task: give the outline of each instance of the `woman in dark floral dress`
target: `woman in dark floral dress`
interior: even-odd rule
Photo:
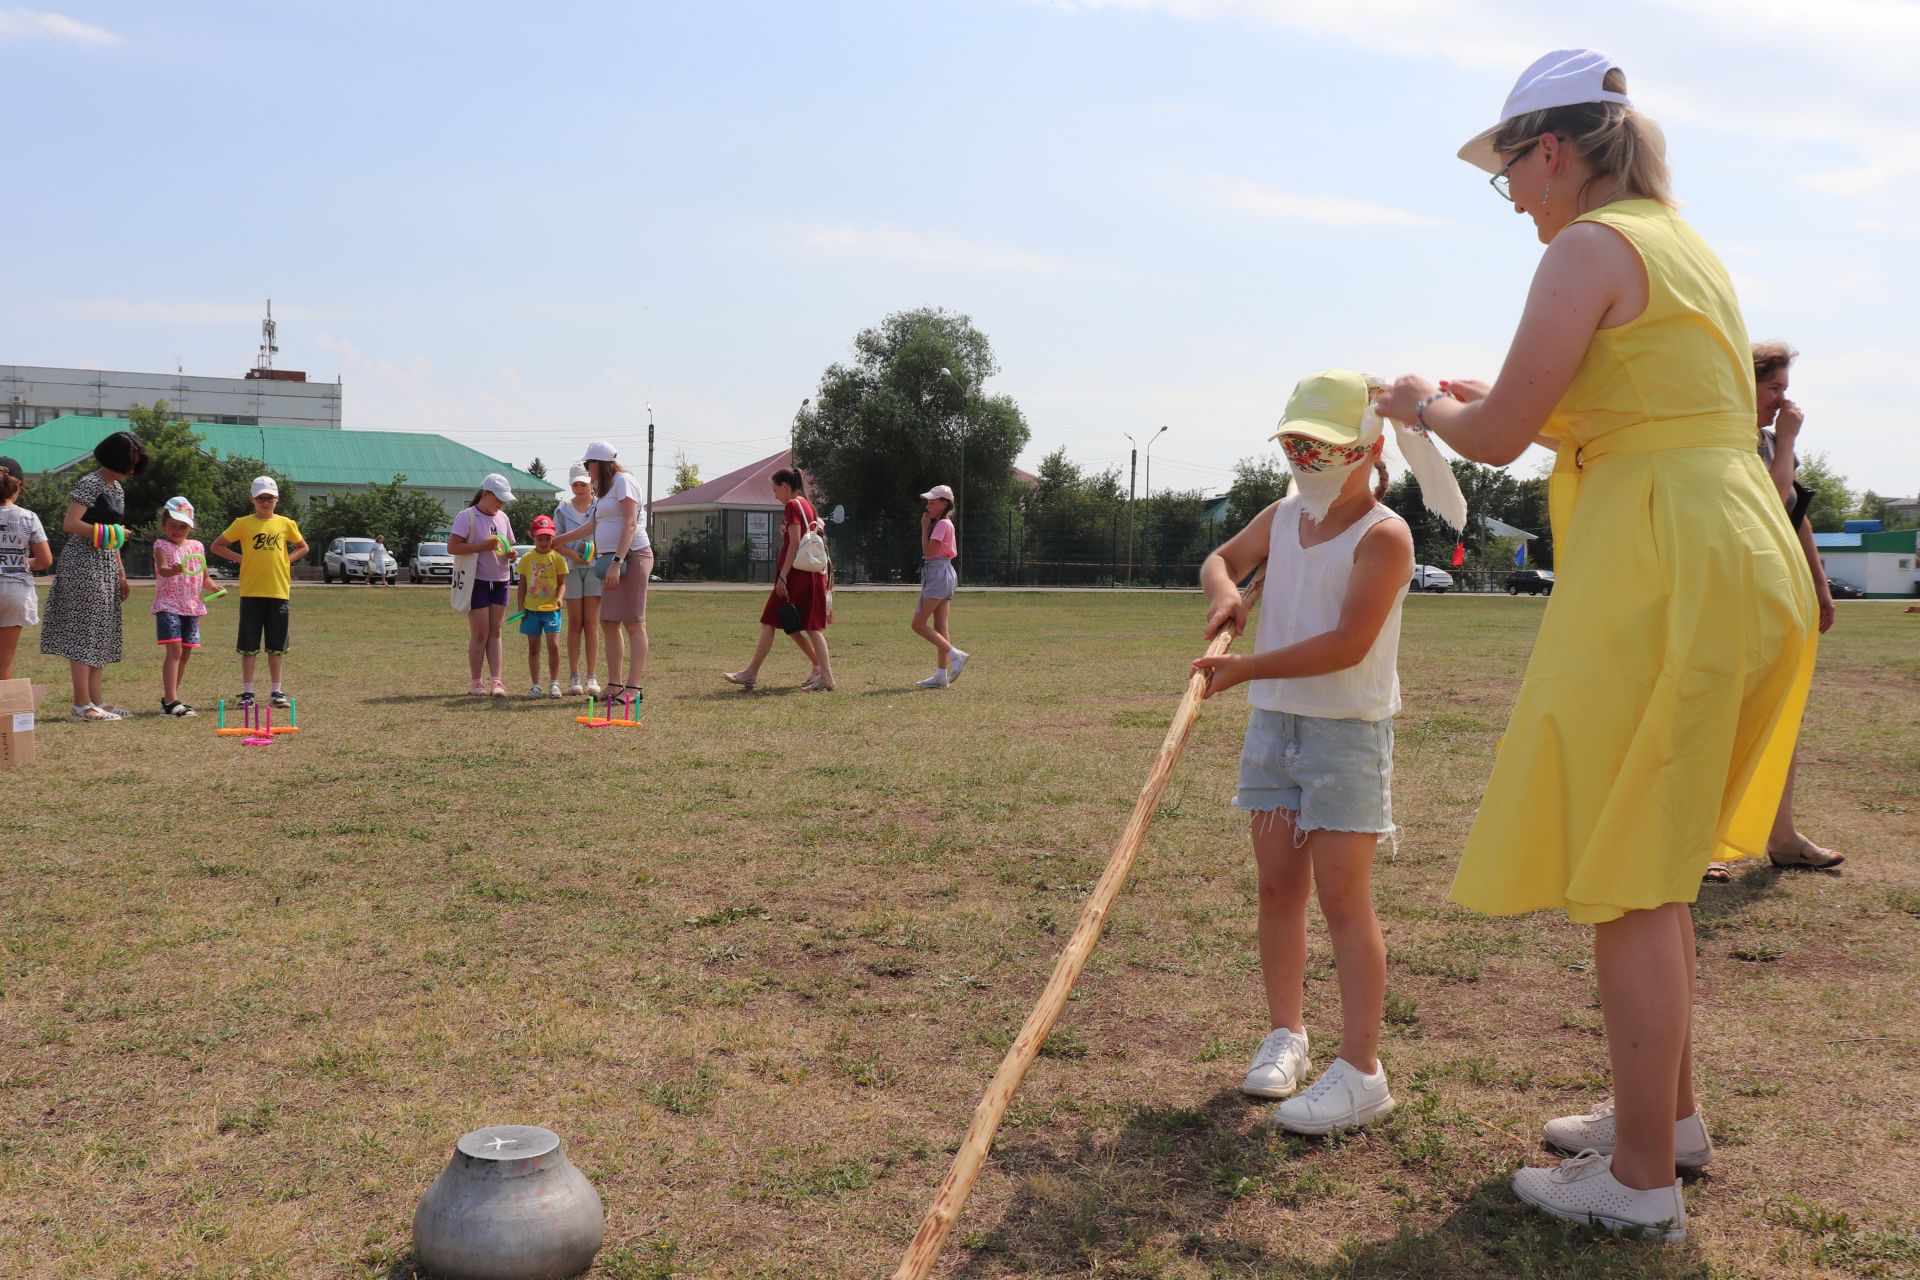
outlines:
[[[126,527],[126,505],[121,480],[145,471],[149,455],[130,432],[119,432],[102,440],[93,453],[100,467],[79,480],[71,490],[61,529],[67,535],[59,553],[42,629],[41,653],[68,659],[72,684],[72,720],[92,722],[127,719],[131,713],[104,703],[101,669],[122,659],[122,604],[130,594],[120,550],[108,546],[107,530]]]

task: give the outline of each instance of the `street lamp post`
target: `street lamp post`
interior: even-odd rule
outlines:
[[[790,463],[797,465],[797,461],[793,456],[797,442],[797,431],[798,419],[810,403],[810,396],[802,400],[790,424],[790,438],[789,445]]]
[[[1145,510],[1144,515],[1150,518],[1151,480],[1151,450],[1155,442],[1169,429],[1164,424],[1159,430],[1151,436],[1144,451],[1146,456],[1146,467],[1143,502]]]
[[[1135,481],[1137,476],[1138,450],[1137,443],[1130,433],[1123,432],[1130,444],[1129,488],[1126,557],[1126,582],[1131,585],[1133,565],[1134,514]]]

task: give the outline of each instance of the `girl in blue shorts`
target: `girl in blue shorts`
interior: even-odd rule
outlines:
[[[1201,574],[1211,602],[1206,635],[1243,630],[1247,611],[1235,586],[1265,562],[1266,575],[1254,655],[1199,658],[1193,668],[1212,673],[1209,695],[1248,681],[1251,706],[1233,807],[1249,811],[1258,876],[1258,943],[1270,1025],[1241,1088],[1254,1097],[1285,1098],[1272,1119],[1293,1133],[1324,1134],[1387,1115],[1395,1106],[1378,1053],[1385,989],[1385,947],[1371,901],[1370,874],[1378,838],[1391,833],[1392,717],[1401,708],[1396,664],[1402,605],[1415,560],[1407,523],[1382,503],[1386,486],[1381,419],[1372,411],[1370,382],[1359,374],[1333,370],[1299,383],[1277,434],[1292,472],[1292,489],[1209,556]],[[1311,1087],[1295,1096],[1311,1070],[1303,1011],[1308,897],[1314,886],[1332,938],[1341,999],[1341,1054]],[[1452,474],[1422,437],[1411,446],[1403,433],[1403,453],[1423,445],[1448,481]],[[1426,492],[1430,471],[1415,465]]]

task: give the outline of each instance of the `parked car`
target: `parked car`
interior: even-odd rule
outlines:
[[[323,558],[323,581],[331,584],[337,577],[340,581],[365,580],[369,577],[369,558],[376,546],[371,538],[336,538],[329,546]]]
[[[1410,590],[1443,593],[1454,587],[1454,580],[1450,573],[1435,566],[1416,564],[1410,583]]]
[[[517,566],[522,556],[536,549],[532,544],[512,544],[511,549],[512,556],[509,568],[509,585],[517,585],[519,581]]]
[[[1832,598],[1837,599],[1866,599],[1866,593],[1860,589],[1849,584],[1828,578],[1828,584]]]
[[[1550,595],[1554,584],[1554,576],[1551,570],[1520,569],[1509,574],[1505,581],[1505,587],[1509,595],[1516,595],[1523,592],[1532,595]]]
[[[422,542],[417,545],[409,563],[409,580],[416,584],[425,581],[445,582],[450,584],[453,576],[453,561],[445,542]]]

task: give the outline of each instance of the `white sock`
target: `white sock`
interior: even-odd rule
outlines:
[[[243,692],[247,694],[253,694],[255,691],[255,685],[253,681],[249,680],[244,682],[243,687]]]
[[[275,681],[271,687],[271,692],[276,694],[284,692],[281,682]]]

